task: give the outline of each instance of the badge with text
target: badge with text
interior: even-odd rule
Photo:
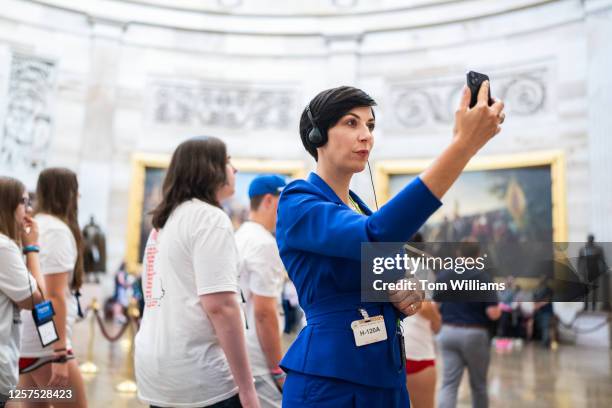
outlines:
[[[354,334],[356,346],[358,347],[386,340],[387,339],[387,335],[384,318],[382,315],[370,317],[364,309],[358,309],[364,318],[363,320],[357,320],[350,323]]]
[[[55,313],[51,302],[47,300],[35,305],[32,314],[41,343],[42,346],[45,347],[59,340],[56,328],[53,319]]]

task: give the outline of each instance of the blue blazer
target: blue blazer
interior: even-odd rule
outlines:
[[[353,191],[349,193],[365,215],[358,214],[341,201],[331,188],[317,174],[311,173],[307,180],[295,180],[283,190],[279,200],[276,236],[281,258],[297,290],[300,304],[306,315],[307,323],[281,361],[281,368],[307,374],[337,378],[363,385],[387,388],[396,388],[405,384],[405,376],[397,331],[398,318],[402,317],[390,303],[361,303],[360,255],[362,242],[406,242],[442,204],[420,179],[416,178],[374,214]],[[382,314],[385,318],[388,340],[360,347],[355,345],[351,322],[362,318],[358,311],[359,306],[365,308],[371,316]]]

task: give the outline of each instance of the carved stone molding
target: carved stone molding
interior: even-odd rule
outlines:
[[[217,0],[217,3],[220,7],[225,8],[233,8],[238,7],[242,4],[242,0]]]
[[[356,6],[358,2],[358,0],[332,0],[332,4],[337,7],[342,8],[350,8]]]
[[[53,93],[56,71],[55,63],[36,57],[19,54],[12,54],[7,95],[6,109],[0,137],[0,161],[10,169],[26,167],[34,171],[42,169],[46,163],[46,156],[51,142],[53,119],[50,109],[50,99]]]
[[[240,129],[287,129],[290,125],[294,116],[293,112],[296,102],[296,95],[293,90],[285,89],[270,89],[262,87],[255,87],[247,84],[235,86],[222,83],[218,84],[195,81],[156,81],[152,84],[153,94],[153,122],[160,125],[201,126]]]
[[[465,81],[464,76],[442,80],[428,79],[418,81],[390,83],[390,97],[392,109],[397,126],[404,128],[415,128],[432,125],[447,125],[452,123],[456,107]],[[492,84],[493,95],[503,100],[505,104],[507,113],[516,116],[528,116],[537,115],[546,110],[546,104],[549,85],[548,80],[550,72],[549,67],[539,67],[526,70],[496,74],[495,72],[490,73]]]

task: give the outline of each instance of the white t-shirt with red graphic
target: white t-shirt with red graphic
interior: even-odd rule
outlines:
[[[221,209],[199,200],[195,199],[183,203],[172,212],[163,229],[151,232],[145,249],[142,282],[145,301],[145,308],[141,325],[135,340],[135,364],[139,398],[148,404],[165,407],[198,407],[207,406],[231,397],[238,392],[225,355],[220,345],[211,322],[201,306],[199,295],[223,292],[239,293],[238,278],[239,261],[231,220]]]

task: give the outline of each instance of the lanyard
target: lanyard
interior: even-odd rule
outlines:
[[[41,303],[37,304],[34,303],[33,291],[29,272],[26,268],[26,279],[27,279],[30,292],[32,307],[32,316],[42,347],[46,347],[53,343],[59,341],[59,336],[53,318],[55,314],[52,303],[49,301],[45,300],[44,294],[40,285],[38,288],[43,300]]]
[[[359,206],[349,194],[349,203],[351,207],[352,207],[354,211],[362,215],[365,215]]]
[[[32,310],[36,309],[35,308],[32,285],[29,272],[26,267],[26,280],[27,280],[31,298]],[[43,301],[45,301],[46,300],[44,294],[39,284],[37,288],[41,295]]]

